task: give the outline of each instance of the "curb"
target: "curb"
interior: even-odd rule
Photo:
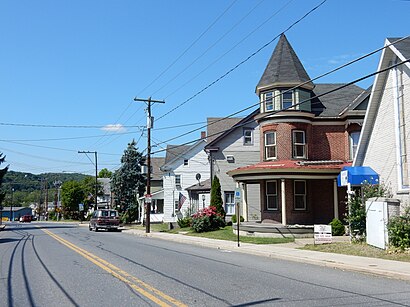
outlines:
[[[383,259],[330,253],[313,251],[299,249],[297,248],[304,245],[295,246],[294,244],[286,245],[284,244],[279,246],[274,244],[261,246],[248,243],[240,243],[240,247],[237,246],[237,242],[185,236],[178,234],[157,233],[153,232],[146,234],[144,231],[131,229],[124,229],[124,233],[146,237],[153,238],[187,244],[195,245],[222,250],[237,252],[276,259],[304,263],[337,269],[379,276],[401,280],[410,281],[410,263]]]

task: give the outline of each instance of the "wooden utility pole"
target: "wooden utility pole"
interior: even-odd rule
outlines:
[[[147,144],[148,142],[147,149],[147,177],[146,196],[150,198],[151,196],[151,168],[151,128],[153,127],[153,123],[154,119],[151,115],[151,103],[165,103],[165,101],[153,100],[149,97],[148,99],[144,99],[134,98],[134,101],[141,101],[147,103],[147,114],[148,112],[147,121]],[[150,233],[150,219],[151,203],[146,203],[146,233]]]
[[[95,204],[95,211],[97,208],[97,203],[98,185],[98,174],[97,157],[97,151],[78,151],[78,153],[83,153],[87,155],[88,158],[88,153],[94,153],[95,157],[95,198],[94,196]]]

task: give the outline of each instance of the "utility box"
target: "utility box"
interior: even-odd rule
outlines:
[[[387,225],[391,218],[400,215],[400,201],[396,199],[384,198],[371,198],[366,201],[366,236],[367,244],[383,249],[386,249],[389,243]]]

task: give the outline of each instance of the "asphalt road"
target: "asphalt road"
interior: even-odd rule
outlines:
[[[89,232],[87,228],[76,225],[33,222],[29,224],[12,223],[0,235],[0,306],[226,306],[410,306],[410,283],[406,282],[305,264],[219,250],[115,232]]]

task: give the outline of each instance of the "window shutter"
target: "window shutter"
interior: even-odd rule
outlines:
[[[281,110],[281,95],[280,91],[276,90],[274,92],[273,90],[274,100],[274,110]]]

